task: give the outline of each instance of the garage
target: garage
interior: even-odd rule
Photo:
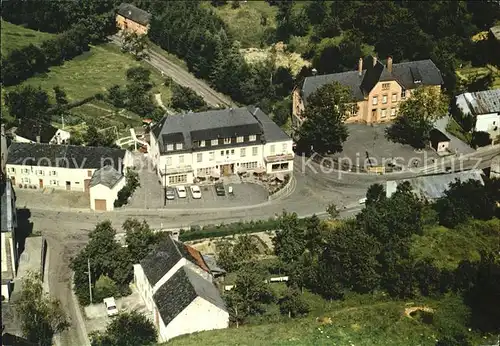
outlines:
[[[108,210],[107,209],[106,200],[104,199],[95,199],[95,210],[104,211]]]

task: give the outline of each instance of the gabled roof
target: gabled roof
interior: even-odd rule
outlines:
[[[253,114],[260,124],[263,130],[265,142],[276,142],[290,140],[290,136],[285,133],[275,122],[270,119],[268,115],[263,112],[260,108],[252,106],[247,106],[248,110]]]
[[[393,64],[391,73],[379,60],[375,65],[362,71],[361,76],[358,71],[353,71],[316,76],[306,77],[303,84],[302,91],[304,102],[307,102],[307,98],[318,89],[322,86],[336,81],[345,86],[349,87],[355,101],[362,101],[369,93],[378,82],[395,80],[406,89],[413,89],[420,85],[442,85],[443,83],[441,72],[431,60],[423,60]]]
[[[142,25],[147,26],[151,19],[151,14],[131,4],[126,3],[122,3],[118,8],[117,13],[122,16],[133,21]]]
[[[56,145],[37,143],[12,143],[8,150],[7,164],[32,166],[53,167],[73,168],[88,169],[99,169],[106,165],[112,165],[116,170],[121,171],[126,151],[121,149],[117,149],[104,147],[98,147],[67,145]]]
[[[41,137],[40,138],[40,143],[49,143],[55,135],[59,129],[49,124],[30,120],[23,120],[16,129],[15,133],[16,135],[35,142],[37,141],[37,136]]]
[[[140,263],[147,278],[151,286],[153,286],[179,262],[183,257],[199,267],[206,272],[210,272],[200,252],[189,246],[188,246],[169,237],[165,241],[156,246],[156,248],[147,255]]]
[[[225,304],[216,287],[209,281],[205,279],[190,269],[185,266],[179,270],[164,284],[157,290],[153,296],[154,301],[165,325],[167,325],[193,302],[197,297],[201,297],[220,309],[227,311]]]
[[[492,90],[488,90],[462,94],[458,95],[456,101],[457,103],[465,114],[479,115],[491,113],[500,113],[500,89],[494,89]]]
[[[450,141],[450,140],[451,139],[438,129],[435,128],[431,130],[429,134],[430,136],[430,140],[433,146],[436,146],[439,142],[443,142]]]
[[[124,179],[124,176],[114,168],[111,166],[106,166],[102,168],[95,171],[90,181],[89,187],[96,186],[100,184],[105,186],[111,189],[114,186],[122,179]]]

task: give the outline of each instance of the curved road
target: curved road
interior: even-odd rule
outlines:
[[[204,81],[197,78],[192,74],[167,59],[162,55],[150,49],[147,50],[149,58],[145,60],[147,62],[159,71],[172,78],[173,81],[183,86],[190,88],[203,98],[210,106],[215,107],[220,106],[218,105],[229,107],[234,103],[226,96],[214,90]],[[115,44],[121,46],[121,38],[117,35],[109,36],[110,42]]]
[[[296,211],[300,216],[325,215],[324,210],[329,203],[334,203],[340,208],[342,218],[352,216],[363,208],[357,201],[365,196],[366,190],[372,183],[383,183],[388,180],[409,178],[427,173],[429,169],[420,169],[416,172],[406,172],[384,175],[374,175],[340,172],[321,172],[318,164],[309,161],[309,165],[303,165],[302,158],[297,157],[295,163],[296,189],[287,197],[255,206],[218,209],[165,209],[159,210],[127,209],[106,213],[96,213],[85,210],[53,210],[48,206],[42,209],[32,208],[30,220],[34,225],[34,229],[42,232],[47,239],[50,251],[48,268],[51,294],[60,299],[65,310],[70,314],[73,323],[72,328],[60,336],[61,345],[87,345],[84,333],[76,322],[81,318],[71,294],[69,261],[71,257],[77,254],[87,241],[89,233],[99,221],[110,220],[119,233],[122,224],[129,217],[144,219],[154,228],[176,228],[194,225],[212,224],[254,219],[266,219],[280,213],[285,209],[291,212]],[[475,155],[482,160],[477,168],[485,168],[493,156],[500,154],[500,147],[496,147],[479,151]],[[463,162],[461,169],[471,169],[476,165],[476,161],[468,160]],[[452,159],[448,158],[443,161],[442,167],[448,166]],[[18,207],[24,203],[19,200]]]

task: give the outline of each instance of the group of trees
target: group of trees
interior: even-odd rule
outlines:
[[[15,24],[25,25],[32,29],[49,32],[60,33],[56,38],[44,41],[40,46],[31,44],[21,48],[12,50],[8,55],[2,58],[2,82],[4,86],[16,85],[37,73],[45,72],[48,67],[61,64],[65,61],[69,60],[89,49],[89,44],[101,43],[109,35],[116,31],[115,18],[113,11],[115,5],[115,1],[106,1],[87,0],[76,2],[53,2],[46,6],[42,3],[21,2],[13,1],[3,5],[2,18]]]
[[[140,185],[139,179],[138,177],[138,173],[130,169],[126,172],[126,184],[119,192],[118,190],[117,198],[114,202],[114,207],[120,207],[128,203],[129,198],[131,197],[133,193]]]
[[[133,278],[133,264],[138,263],[165,235],[164,233],[154,233],[146,222],[140,222],[135,219],[127,219],[122,226],[126,233],[126,241],[127,247],[122,247],[115,238],[116,232],[109,221],[100,222],[89,235],[89,241],[76,257],[71,260],[71,267],[75,274],[74,276],[75,292],[81,304],[86,305],[90,303],[90,297],[88,277],[88,267],[90,263],[90,275],[92,284],[93,302],[100,302],[105,298],[111,296],[117,297],[130,294],[129,285]]]
[[[308,313],[308,306],[301,294],[305,288],[328,299],[342,299],[348,291],[367,294],[381,289],[396,298],[409,298],[421,296],[441,296],[448,292],[460,295],[472,313],[466,323],[488,333],[499,329],[499,312],[487,306],[500,303],[500,264],[498,254],[499,248],[493,244],[484,248],[479,262],[464,260],[454,269],[440,267],[429,258],[416,257],[412,249],[413,242],[424,235],[424,227],[440,224],[451,228],[449,232],[462,232],[464,226],[489,235],[498,232],[498,220],[487,221],[499,215],[500,209],[496,204],[500,199],[498,180],[487,180],[484,186],[473,181],[451,183],[444,197],[430,204],[419,199],[411,190],[409,183],[399,185],[396,192],[388,198],[382,185],[376,184],[368,188],[365,208],[354,219],[327,224],[315,216],[300,221],[295,213],[282,213],[273,243],[280,274],[289,276],[288,289],[281,297],[275,297],[269,287],[263,283],[266,278],[265,270],[259,264],[259,255],[251,236],[240,236],[234,244],[224,243],[218,257],[218,262],[230,272],[236,272],[235,286],[226,296],[233,321],[237,325],[247,321],[248,316],[261,314],[270,302],[278,303],[282,313],[291,317]],[[464,335],[456,331],[442,331],[448,340],[460,340]],[[465,332],[466,324],[460,331]]]
[[[178,84],[174,82],[171,78],[167,78],[164,84],[170,86],[171,92],[172,92],[171,107],[176,110],[187,110],[195,112],[207,110],[208,106],[202,97],[197,94],[191,89]]]

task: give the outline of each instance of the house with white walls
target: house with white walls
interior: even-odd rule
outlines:
[[[103,167],[109,165],[122,174],[129,167],[133,166],[133,159],[131,153],[125,150],[103,147],[97,147],[66,145],[57,145],[37,143],[12,143],[8,150],[8,156],[6,164],[6,173],[14,186],[23,189],[36,189],[51,188],[72,191],[90,192],[90,182],[95,172]]]
[[[181,335],[210,330],[227,328],[229,324],[229,314],[217,288],[213,283],[213,278],[209,268],[200,252],[180,242],[169,237],[160,244],[138,264],[134,264],[134,282],[148,310],[152,313],[159,337],[159,342],[164,342]]]
[[[111,166],[106,166],[95,171],[90,181],[90,207],[92,210],[103,211],[112,211],[114,208],[114,202],[117,198],[118,193],[126,184],[126,179],[124,175]]]
[[[55,127],[49,124],[30,120],[23,120],[15,129],[13,136],[15,142],[30,143],[62,144],[69,144],[70,137],[71,137],[69,132]]]
[[[150,156],[154,163],[159,178],[163,186],[191,183],[197,178],[212,176],[217,178],[223,175],[229,175],[246,172],[257,172],[270,174],[287,173],[292,173],[294,156],[292,139],[285,133],[260,109],[252,106],[166,116],[152,128],[150,139],[151,148]]]
[[[463,113],[473,115],[475,119],[475,125],[474,130],[477,131],[488,132],[491,138],[494,138],[500,134],[500,89],[496,89],[492,90],[488,90],[462,94],[457,96],[456,101],[457,106],[461,109]]]
[[[0,183],[1,201],[1,267],[2,271],[1,276],[1,287],[2,301],[9,301],[13,286],[13,281],[16,275],[16,266],[18,254],[17,249],[16,233],[17,223],[17,215],[15,202],[16,198],[13,188],[10,181],[3,176]]]

